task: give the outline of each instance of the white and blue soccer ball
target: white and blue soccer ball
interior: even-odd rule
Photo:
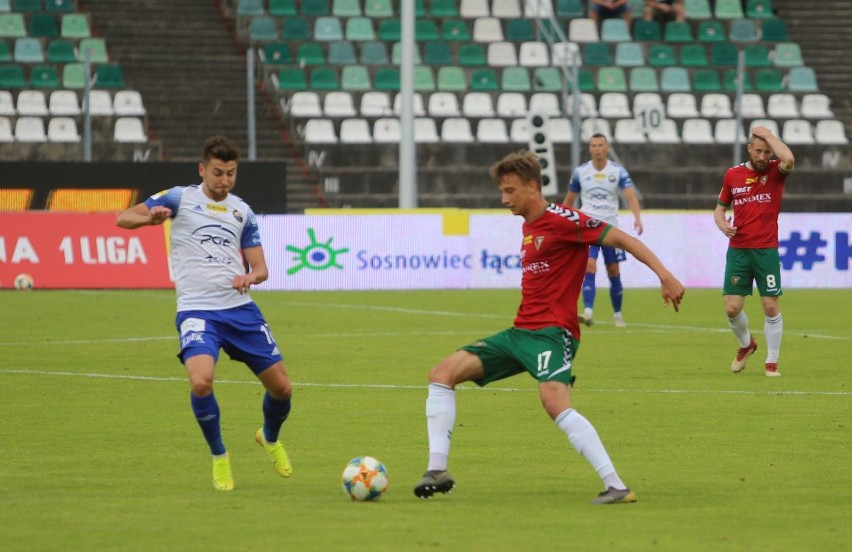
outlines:
[[[34,281],[31,275],[25,273],[21,273],[16,276],[13,283],[15,289],[20,290],[29,290],[33,288],[34,284]]]
[[[342,473],[341,480],[343,491],[354,501],[371,501],[378,500],[384,493],[388,486],[388,473],[384,464],[375,458],[368,456],[360,456],[349,461]]]

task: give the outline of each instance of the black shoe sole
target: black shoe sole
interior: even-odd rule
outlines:
[[[418,498],[429,499],[436,493],[442,493],[446,494],[451,492],[455,485],[454,481],[450,480],[439,485],[419,485],[414,488],[414,493]]]

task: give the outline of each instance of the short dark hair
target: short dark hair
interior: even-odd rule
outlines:
[[[603,138],[605,142],[609,143],[608,142],[607,136],[602,133],[598,132],[599,133],[595,133],[591,136],[589,141],[591,141],[591,139],[598,138]]]
[[[239,149],[235,144],[225,137],[220,135],[215,135],[207,138],[204,143],[202,162],[207,162],[212,159],[216,159],[227,162],[239,160]]]
[[[533,152],[526,150],[522,150],[515,153],[511,153],[507,155],[502,159],[491,166],[489,173],[493,181],[498,184],[503,176],[510,174],[514,174],[518,176],[526,182],[532,180],[541,185],[541,167],[538,156]]]

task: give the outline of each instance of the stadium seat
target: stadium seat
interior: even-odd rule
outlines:
[[[636,119],[630,118],[628,119],[620,119],[615,122],[614,133],[614,142],[621,144],[643,144],[647,142],[647,138],[641,129]]]
[[[572,66],[575,62],[579,65],[582,65],[582,58],[578,44],[574,42],[557,42],[551,45],[551,56],[552,64],[559,66],[563,65]]]
[[[558,17],[568,19],[581,18],[585,17],[585,4],[584,0],[556,0],[556,14]]]
[[[715,143],[713,132],[710,122],[705,119],[692,118],[684,121],[681,133],[683,143],[696,144],[710,144]]]
[[[311,118],[321,117],[323,113],[318,93],[311,91],[296,91],[291,97],[289,103],[289,113],[292,117]]]
[[[425,19],[417,19],[415,22],[415,32],[416,40],[421,41],[433,41],[439,39],[439,32],[436,24],[433,20]]]
[[[365,0],[364,7],[364,15],[371,18],[378,18],[391,17],[395,14],[390,0]]]
[[[715,0],[715,19],[730,19],[743,18],[744,16],[741,0]]]
[[[683,45],[680,49],[680,65],[686,67],[708,67],[708,62],[704,46],[699,43]]]
[[[439,66],[454,64],[452,50],[448,42],[429,41],[424,45],[423,54],[423,62],[428,65]]]
[[[723,71],[722,86],[723,91],[735,93],[739,84],[739,75],[737,69],[727,69]],[[743,79],[743,91],[748,92],[753,90],[751,79],[748,72],[744,71],[742,75]]]
[[[492,100],[491,94],[483,92],[470,92],[464,95],[462,103],[462,113],[467,117],[472,118],[477,118],[494,117],[495,113]]]
[[[771,0],[747,0],[745,13],[747,17],[757,19],[766,19],[774,17]]]
[[[146,143],[148,140],[142,119],[135,117],[117,117],[115,123],[113,137],[115,142],[124,143]]]
[[[599,113],[597,103],[594,95],[590,93],[581,93],[578,99],[578,105],[581,117],[587,118],[592,117],[598,117]],[[573,115],[574,111],[574,97],[573,94],[568,96],[565,110],[567,115]]]
[[[27,34],[23,14],[19,13],[2,13],[0,16],[0,38],[16,38],[25,37]]]
[[[365,119],[355,118],[348,118],[341,121],[339,136],[339,142],[352,144],[355,143],[372,143],[372,137],[369,125]]]
[[[125,82],[122,69],[119,65],[112,63],[107,63],[96,66],[95,74],[95,86],[104,89],[121,89],[125,88]]]
[[[806,94],[802,97],[801,108],[801,116],[810,119],[818,119],[833,118],[834,114],[830,108],[830,101],[827,95],[821,94]]]
[[[435,18],[439,18],[458,17],[459,15],[458,2],[455,0],[432,0],[430,3],[430,15]]]
[[[468,18],[488,17],[491,15],[488,0],[461,0],[460,4],[459,13],[461,17]]]
[[[524,118],[513,118],[509,124],[509,141],[515,143],[528,144],[530,135],[530,131],[529,124],[525,116]]]
[[[707,118],[732,118],[734,114],[731,108],[730,96],[719,93],[709,93],[702,96],[701,107],[701,116]]]
[[[789,37],[786,25],[783,20],[774,18],[762,21],[760,30],[761,32],[761,40],[769,42],[784,42],[789,40]]]
[[[433,91],[436,87],[433,68],[428,66],[416,66],[414,69],[413,82],[414,80],[414,90],[419,91]]]
[[[777,43],[775,47],[773,55],[774,63],[775,67],[794,67],[803,65],[803,61],[801,51],[799,45],[795,43]]]
[[[363,41],[371,41],[376,39],[376,36],[372,19],[368,17],[351,17],[347,19],[345,29],[345,36],[346,40],[354,42]]]
[[[470,90],[477,91],[497,91],[500,89],[496,72],[490,68],[478,68],[471,71]],[[445,70],[449,68],[441,68]]]
[[[292,91],[305,90],[308,88],[304,70],[299,68],[293,68],[289,67],[280,69],[276,76],[278,81],[277,86],[280,91]]]
[[[698,28],[698,40],[702,42],[721,42],[726,40],[723,23],[715,20],[699,21]]]
[[[29,16],[28,35],[32,37],[53,39],[60,36],[60,30],[55,16],[51,14],[36,13]]]
[[[701,69],[696,71],[693,76],[693,89],[697,92],[720,92],[722,89],[720,77],[718,71],[714,69]]]
[[[725,42],[711,44],[711,64],[716,67],[736,67],[738,64],[738,51],[735,45]]]
[[[625,20],[621,18],[608,18],[603,20],[601,24],[600,39],[606,42],[619,42],[630,41],[631,39],[630,31]]]
[[[803,66],[791,68],[787,76],[788,81],[787,85],[787,89],[792,92],[819,92],[815,72],[811,67]]]
[[[487,48],[487,57],[488,65],[493,66],[518,66],[518,57],[514,43],[506,41],[490,42]]]
[[[339,17],[351,17],[362,16],[362,12],[359,0],[333,0],[332,5],[332,15]]]
[[[329,144],[338,142],[337,135],[332,121],[328,119],[310,119],[305,123],[304,130],[304,139],[306,143],[315,144],[324,143]]]
[[[743,94],[741,106],[739,110],[744,118],[762,118],[766,116],[762,97],[758,94]]]
[[[656,44],[650,46],[648,52],[648,65],[655,67],[673,66],[677,64],[675,57],[674,49],[671,45],[665,44]]]
[[[55,117],[49,120],[47,130],[47,141],[53,143],[78,143],[82,140],[78,131],[75,119],[71,117]]]
[[[76,54],[74,50],[74,46],[72,42],[64,39],[57,39],[48,43],[46,55],[46,62],[60,64],[69,63],[73,63],[77,61]]]
[[[742,127],[737,125],[737,121],[734,119],[721,119],[716,122],[714,134],[714,141],[721,144],[732,144],[737,141],[737,136],[740,144],[745,144],[747,139]]]
[[[258,56],[262,63],[273,65],[290,65],[293,61],[292,52],[288,44],[277,42],[271,42],[258,49]]]
[[[314,40],[325,42],[343,40],[344,36],[340,18],[335,16],[322,16],[315,18],[314,23],[313,34]]]
[[[633,100],[632,110],[635,116],[639,117],[641,114],[653,111],[659,112],[661,117],[662,118],[666,117],[666,107],[660,94],[652,92],[635,93]]]
[[[596,91],[596,87],[593,75],[591,71],[587,69],[579,69],[578,73],[578,81],[579,79],[578,87],[581,92],[592,92]],[[567,79],[570,84],[572,77],[568,76]]]
[[[465,118],[448,118],[443,121],[441,129],[441,136],[442,142],[449,143],[472,143],[474,139],[471,129],[470,122]]]
[[[26,37],[16,39],[14,49],[14,54],[13,58],[16,63],[41,63],[45,60],[40,40],[36,38]]]
[[[661,74],[661,90],[664,92],[691,92],[691,86],[688,73],[686,69],[682,67],[663,67]]]
[[[23,66],[15,64],[13,65],[0,65],[0,89],[6,89],[4,90],[26,88],[28,84],[28,80],[25,78]]]
[[[782,81],[782,76],[780,71],[776,69],[760,69],[755,72],[755,90],[759,92],[780,92],[783,90]]]
[[[51,89],[61,88],[60,79],[55,66],[51,64],[36,64],[38,65],[33,65],[30,74],[30,85],[32,88]]]
[[[496,107],[496,112],[498,116],[506,118],[526,116],[527,108],[527,102],[526,97],[523,93],[513,92],[502,92],[498,97]]]
[[[263,4],[263,0],[238,0],[237,3],[236,12],[238,16],[246,16],[265,15],[265,9]]]
[[[376,119],[373,128],[373,141],[376,143],[399,143],[401,134],[399,120],[395,118],[387,117]]]
[[[110,117],[114,115],[112,97],[110,92],[106,90],[90,90],[89,95],[88,104],[84,97],[82,100],[82,110],[88,110],[91,116],[99,116]]]
[[[708,0],[684,0],[685,17],[689,19],[711,19],[712,15]]]
[[[459,108],[457,96],[453,93],[447,92],[437,92],[430,95],[428,103],[428,112],[431,117],[458,117],[461,113]]]
[[[3,63],[10,62],[13,60],[12,55],[8,43],[4,40],[0,40],[0,62]]]
[[[632,117],[632,114],[626,94],[615,92],[609,92],[601,94],[599,105],[599,113],[601,117],[612,119],[616,119]]]
[[[312,38],[311,32],[311,28],[307,19],[302,17],[290,17],[282,19],[281,32],[281,39],[292,42],[307,41]],[[271,36],[271,32],[268,32],[267,36]],[[274,37],[269,40],[275,40]]]
[[[507,67],[503,69],[501,80],[500,89],[504,91],[525,92],[531,91],[532,87],[528,70],[523,67]],[[472,81],[471,86],[472,90],[477,89]]]
[[[16,121],[15,126],[15,141],[23,143],[42,143],[47,141],[43,119],[41,117],[27,116],[19,116]]]
[[[323,103],[323,112],[326,117],[356,117],[357,113],[355,109],[352,94],[346,91],[331,91],[326,94]],[[299,92],[296,94],[305,94],[305,92]],[[342,130],[341,131],[341,140],[343,139]]]
[[[543,67],[550,66],[549,48],[546,42],[529,41],[531,42],[523,42],[520,46],[518,54],[518,58],[520,65],[527,67]]]
[[[695,118],[699,117],[699,113],[697,109],[696,97],[689,93],[673,93],[668,96],[666,107],[666,112],[669,117],[676,118]]]
[[[45,0],[44,5],[44,11],[50,13],[70,13],[74,12],[76,8],[75,4],[75,0]]]
[[[89,38],[91,34],[89,23],[86,15],[79,13],[68,13],[61,16],[60,34],[63,38],[76,39]]]
[[[494,118],[479,119],[477,126],[476,140],[481,143],[509,143],[509,137],[504,119]]]
[[[504,37],[501,24],[499,19],[491,17],[480,17],[475,20],[473,26],[473,40],[477,42],[484,42],[486,43],[504,41]]]
[[[648,67],[633,67],[630,72],[629,89],[633,92],[654,92],[659,91],[659,88],[656,71],[652,68]]]
[[[518,0],[492,0],[491,9],[491,15],[494,17],[513,20],[519,20],[522,16],[522,11],[520,3]]]
[[[424,105],[422,93],[416,92],[413,95],[413,112],[416,117],[423,117],[427,115]],[[401,115],[402,101],[402,93],[396,93],[393,103],[393,112],[396,116]]]
[[[573,127],[571,121],[565,118],[554,118],[549,121],[549,130],[552,143],[559,144],[571,143],[573,140]]]
[[[553,5],[551,1],[535,0],[523,0],[524,12],[524,17],[529,18],[539,18],[543,20],[548,20],[553,17]]]
[[[624,71],[621,67],[605,67],[598,70],[597,81],[597,89],[602,92],[627,92],[627,86]]]
[[[298,15],[295,0],[269,0],[268,9],[270,15],[278,17],[292,17]]]
[[[145,116],[146,112],[141,95],[137,90],[118,90],[113,97],[113,110],[116,116]]]
[[[347,65],[356,64],[357,60],[353,43],[347,40],[331,42],[328,46],[328,63],[334,65]]]
[[[745,63],[747,68],[754,68],[769,67],[771,64],[769,50],[767,46],[763,44],[751,44],[745,47]]]
[[[7,90],[0,90],[0,116],[15,116],[16,112],[14,102],[11,92]]]
[[[351,65],[342,67],[341,74],[341,87],[343,90],[356,91],[366,91],[372,88],[370,77],[366,66],[360,65]]]
[[[385,117],[393,113],[391,108],[389,96],[386,92],[378,91],[369,91],[363,93],[361,97],[360,110],[361,117]]]
[[[759,40],[759,35],[752,19],[733,19],[729,25],[728,37],[731,42],[755,42]]]
[[[763,126],[770,130],[771,133],[776,136],[781,136],[777,123],[771,119],[754,119],[749,123],[748,132],[749,137],[756,126]]]
[[[654,143],[676,144],[681,142],[677,129],[676,123],[670,119],[662,119],[659,125],[653,125],[649,128],[647,137],[649,142]]]
[[[781,138],[787,145],[810,145],[815,143],[812,127],[808,121],[803,119],[792,119],[784,122],[782,129]]]
[[[821,120],[816,123],[815,136],[816,142],[822,145],[848,145],[848,141],[843,123],[838,120]]]
[[[18,93],[16,108],[18,116],[48,116],[48,111],[47,104],[45,96],[43,92],[39,90],[24,90]]]
[[[276,21],[273,17],[265,16],[256,16],[251,19],[249,23],[249,37],[250,41],[260,43],[273,41],[278,38],[278,30]]]
[[[399,91],[400,89],[400,72],[398,68],[395,67],[391,68],[380,68],[375,71],[374,76],[373,85],[376,90]]]
[[[584,142],[588,142],[593,134],[599,133],[603,134],[608,140],[612,140],[612,136],[611,127],[609,121],[605,119],[595,118],[589,118],[582,121],[581,126],[581,140]]]
[[[553,67],[536,67],[533,73],[533,91],[542,91],[555,92],[562,91],[563,87],[563,81],[560,69]]]
[[[572,42],[581,43],[599,42],[599,36],[597,26],[593,20],[588,18],[578,18],[576,19],[571,19],[569,23],[568,34],[568,39]]]
[[[439,68],[437,76],[437,87],[439,91],[458,92],[467,90],[467,85],[464,70],[458,66],[445,66]],[[491,76],[494,82],[494,89],[496,89],[496,76]]]
[[[685,22],[670,21],[666,23],[664,30],[664,38],[666,42],[672,42],[685,43],[694,41],[691,28],[689,24]]]
[[[531,95],[529,102],[529,112],[536,113],[551,117],[557,117],[562,115],[562,111],[559,98],[555,93],[538,92]]]
[[[448,41],[465,42],[471,40],[471,35],[467,25],[462,19],[446,19],[442,22],[441,31],[441,39]]]
[[[582,50],[583,54],[583,65],[593,65],[608,66],[613,65],[614,60],[610,49],[610,45],[604,42],[594,42],[585,44]]]
[[[385,41],[365,41],[360,44],[360,63],[364,65],[390,65],[390,60]]]
[[[396,42],[392,44],[391,53],[391,63],[394,65],[401,65],[402,53],[402,46],[401,42]],[[422,64],[422,60],[418,43],[414,42],[414,64],[418,65]]]
[[[10,119],[7,117],[0,117],[0,143],[9,143],[14,142],[14,135],[12,129],[12,125]],[[9,210],[7,209],[1,209],[4,210]]]
[[[621,42],[616,45],[615,62],[616,65],[625,67],[628,66],[636,67],[645,65],[644,52],[641,44],[634,42]]]
[[[659,42],[663,40],[660,24],[655,20],[649,20],[639,19],[634,21],[633,32],[634,40],[646,42]]]
[[[485,48],[482,44],[474,43],[464,43],[459,46],[458,53],[458,57],[459,65],[468,66],[479,66],[487,64],[487,58]]]
[[[329,4],[328,0],[301,0],[300,4],[301,8],[300,11],[302,15],[313,17],[325,16],[330,13]]]
[[[792,119],[800,117],[796,99],[793,94],[785,93],[776,93],[769,96],[766,107],[768,116],[777,119]]]

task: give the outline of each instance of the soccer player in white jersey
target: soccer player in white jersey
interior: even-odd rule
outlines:
[[[250,287],[268,279],[268,272],[255,214],[244,201],[231,193],[236,181],[239,150],[232,142],[222,136],[212,136],[205,141],[202,161],[198,166],[201,184],[174,187],[158,193],[119,214],[116,225],[128,229],[161,224],[170,219],[171,258],[177,295],[176,325],[180,341],[179,359],[185,366],[191,387],[190,400],[192,410],[213,456],[213,486],[218,490],[228,491],[234,488],[230,459],[222,440],[220,424],[220,409],[213,391],[215,367],[221,348],[233,359],[245,363],[267,389],[262,403],[263,425],[255,434],[255,439],[265,450],[276,472],[284,478],[292,474],[291,464],[278,437],[280,429],[290,412],[292,388],[280,351],[261,312],[248,294]]]
[[[591,160],[578,166],[574,170],[564,204],[571,207],[579,195],[581,203],[580,210],[588,215],[618,227],[619,189],[623,193],[629,204],[634,216],[633,229],[641,236],[643,229],[640,214],[640,208],[631,177],[623,166],[608,159],[609,144],[604,134],[596,133],[590,138],[589,147]],[[622,312],[623,289],[620,274],[619,263],[626,260],[625,252],[619,248],[591,246],[582,291],[584,311],[579,320],[589,326],[593,325],[593,311],[596,292],[595,278],[598,255],[602,252],[610,284],[610,295],[614,314],[613,322],[616,327],[626,327]]]

